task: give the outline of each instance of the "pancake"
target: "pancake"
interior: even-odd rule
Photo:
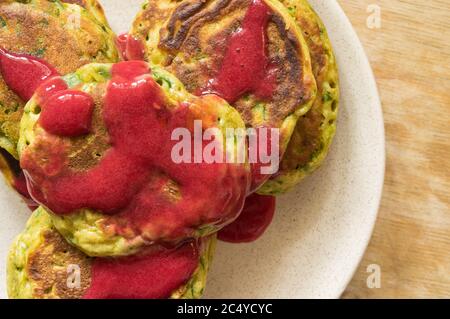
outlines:
[[[118,54],[114,44],[115,36],[110,29],[103,14],[101,6],[95,1],[89,0],[67,1],[49,1],[45,0],[15,1],[2,0],[0,4],[0,48],[15,53],[32,55],[43,59],[52,65],[62,75],[73,72],[83,65],[92,62],[117,62]],[[26,102],[10,89],[0,74],[0,147],[4,148],[16,158],[19,158],[16,149],[19,136],[19,125],[25,103]],[[84,7],[77,5],[81,3]]]
[[[219,144],[214,153],[224,157],[238,152],[240,145],[233,136],[226,138],[226,130],[232,128],[244,130],[245,126],[238,112],[217,95],[194,96],[188,93],[177,79],[165,70],[140,61],[113,64],[93,64],[84,66],[75,73],[62,78],[58,77],[41,87],[25,107],[18,149],[22,167],[26,175],[30,192],[34,199],[50,211],[54,226],[72,244],[90,256],[113,256],[130,255],[153,243],[176,243],[185,239],[208,236],[235,220],[242,209],[249,184],[250,170],[247,162],[219,163],[196,162],[194,152],[177,163],[175,148],[179,144],[173,134],[180,128],[189,136],[186,154],[195,143],[191,132],[204,133],[214,129],[213,139]],[[85,131],[85,107],[93,106],[89,115],[90,127]],[[48,87],[60,88],[46,97]],[[203,142],[204,154],[209,143]],[[201,121],[199,128],[195,126],[196,121]],[[74,104],[64,102],[73,100]]]
[[[311,54],[312,65],[318,88],[319,93],[310,111],[299,119],[296,127],[280,167],[280,172],[270,180],[259,190],[259,194],[275,195],[289,191],[306,177],[312,173],[320,166],[327,155],[336,131],[336,123],[339,101],[339,82],[337,66],[333,51],[325,26],[308,3],[303,0],[281,0],[300,26],[303,32]]]
[[[95,268],[101,263],[125,263],[127,267],[131,267],[135,264],[138,257],[128,257],[117,259],[102,259],[89,257],[67,243],[61,235],[57,232],[52,223],[50,215],[43,209],[39,208],[33,214],[27,224],[26,230],[18,236],[10,250],[7,268],[7,287],[9,297],[15,299],[76,299],[93,297],[91,288],[99,284],[98,280],[103,278],[96,277]],[[198,257],[198,265],[188,273],[188,278],[165,296],[159,294],[158,298],[201,298],[206,282],[206,278],[215,243],[215,238],[204,239],[200,246],[200,253]],[[119,298],[144,298],[152,295],[148,291],[143,294],[136,289],[132,290],[126,289],[119,291],[110,288],[110,281],[118,279],[113,276],[101,282],[104,288],[102,297]],[[79,281],[72,279],[73,269],[78,271]],[[167,278],[156,276],[156,282],[165,282]],[[128,275],[139,277],[139,273],[132,272]],[[176,250],[168,254],[177,254]],[[131,281],[127,285],[136,284]],[[138,285],[146,283],[137,282]],[[153,276],[149,272],[147,276]]]
[[[161,65],[180,79],[188,91],[196,94],[215,93],[224,98],[238,110],[248,127],[258,128],[263,127],[280,129],[280,150],[282,154],[286,148],[298,119],[309,110],[316,93],[316,87],[311,65],[309,52],[300,29],[285,7],[275,0],[191,0],[179,1],[164,0],[160,1],[147,1],[133,24],[131,35],[145,44],[145,59],[153,64]],[[261,15],[261,6],[267,7],[267,17]],[[237,71],[226,75],[228,69]],[[245,39],[238,44],[236,38]],[[258,188],[258,182],[255,182],[254,188]],[[255,52],[263,51],[260,55]],[[238,53],[234,55],[233,49]],[[259,32],[263,34],[261,38]]]

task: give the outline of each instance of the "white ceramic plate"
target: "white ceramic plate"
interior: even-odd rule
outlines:
[[[337,136],[329,157],[323,167],[293,192],[279,199],[275,221],[263,238],[253,244],[243,245],[219,244],[211,272],[205,298],[336,298],[340,296],[349,282],[363,255],[372,233],[380,201],[384,176],[385,153],[384,148],[384,128],[381,108],[376,86],[372,72],[362,47],[350,23],[335,0],[311,0],[312,4],[327,25],[340,68],[341,91],[342,97]],[[0,180],[0,270],[0,298],[6,298],[5,277],[5,265],[8,248],[14,237],[22,230],[30,212],[13,191]],[[141,4],[142,0],[101,0],[113,29],[118,32],[126,32]]]

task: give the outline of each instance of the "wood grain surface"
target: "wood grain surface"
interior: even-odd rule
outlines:
[[[450,297],[450,0],[338,0],[354,26],[364,46],[375,73],[383,105],[387,138],[387,167],[384,193],[379,217],[371,243],[357,272],[343,298],[401,298]],[[367,269],[372,263],[381,267],[381,288],[369,289],[367,283],[368,274]],[[369,5],[378,5],[381,10],[381,28],[369,29],[367,22]]]

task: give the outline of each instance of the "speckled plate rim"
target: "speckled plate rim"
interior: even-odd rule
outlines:
[[[349,19],[338,2],[335,0],[324,0],[329,2],[331,5],[336,7],[335,11],[344,26],[349,29],[349,33],[353,38],[348,40],[361,52],[360,54],[365,56],[364,71],[371,82],[366,84],[373,93],[378,112],[378,121],[380,124],[379,144],[381,147],[382,154],[380,154],[381,161],[380,166],[380,173],[376,182],[377,188],[376,194],[374,195],[376,204],[373,208],[372,213],[372,219],[369,226],[370,232],[368,232],[366,238],[363,238],[360,256],[358,260],[355,260],[355,266],[353,271],[349,272],[344,284],[337,291],[335,298],[340,298],[350,283],[357,271],[359,266],[363,259],[366,251],[370,243],[375,227],[382,200],[385,179],[386,159],[386,142],[383,111],[376,79],[364,48],[360,40]],[[321,0],[316,1],[310,1],[313,2],[321,2]]]

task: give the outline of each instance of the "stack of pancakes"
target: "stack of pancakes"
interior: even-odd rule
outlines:
[[[167,100],[202,105],[214,108],[220,120],[210,125],[218,127],[253,128],[266,127],[280,129],[280,172],[252,183],[235,174],[229,183],[239,199],[245,191],[266,195],[278,195],[289,191],[320,166],[327,154],[335,133],[339,94],[337,66],[325,27],[306,0],[152,0],[146,2],[134,22],[129,37],[141,42],[144,59],[151,70],[151,77]],[[43,200],[28,222],[26,229],[13,244],[8,262],[8,293],[11,298],[132,298],[200,298],[203,292],[217,232],[236,218],[236,214],[229,214],[218,222],[205,215],[186,221],[182,232],[174,232],[172,221],[164,223],[164,217],[143,230],[128,225],[127,221],[88,207],[65,214],[57,214]],[[119,54],[115,44],[115,36],[109,27],[100,5],[94,0],[64,1],[31,0],[27,1],[0,1],[0,47],[11,52],[32,55],[43,59],[55,67],[69,87],[93,95],[100,115],[102,109],[101,99],[111,78],[111,64],[119,61]],[[269,12],[264,32],[265,54],[275,77],[276,86],[269,98],[262,98],[250,90],[232,99],[206,97],[199,102],[195,96],[215,76],[227,53],[227,44],[232,35],[241,30],[249,9],[255,3],[264,4]],[[113,290],[103,295],[93,294],[90,288],[94,285],[94,269],[100,263],[133,264],[141,256],[151,255],[155,249],[175,257],[194,242],[198,251],[197,264],[182,281],[173,284],[170,292],[163,295],[125,295]],[[0,74],[0,146],[5,150],[1,166],[10,182],[20,173],[16,160],[22,161],[22,167],[29,165],[23,160],[38,162],[52,153],[44,147],[55,139],[46,139],[46,133],[38,124],[40,108],[36,96],[29,101],[22,101],[7,85]],[[59,139],[68,145],[71,170],[87,170],[95,166],[108,149],[108,132],[94,112],[95,133],[82,138]],[[161,193],[178,198],[183,192],[181,187],[168,178]],[[78,286],[68,285],[68,270],[77,264],[80,277]],[[76,12],[81,12],[80,26],[74,29],[67,22]],[[246,174],[251,175],[248,163],[244,163]],[[165,278],[156,278],[157,281],[165,282]],[[202,111],[202,118],[210,111]],[[36,176],[28,176],[30,182]]]

